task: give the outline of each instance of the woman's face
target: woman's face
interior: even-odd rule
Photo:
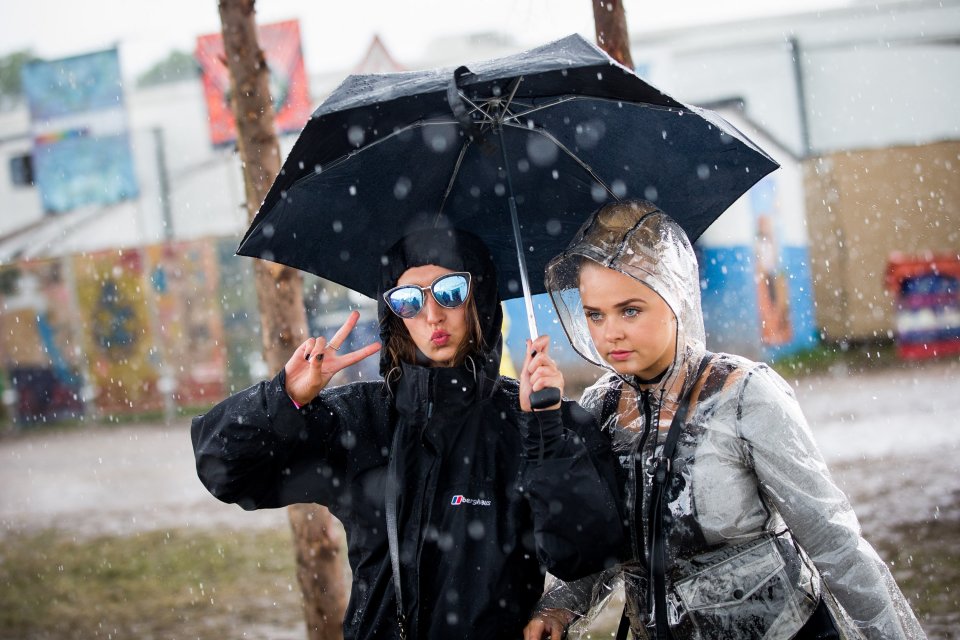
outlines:
[[[462,342],[467,339],[468,327],[466,313],[467,305],[463,304],[458,307],[451,309],[439,305],[433,296],[430,290],[424,292],[424,308],[412,318],[402,320],[416,347],[436,365],[444,365],[452,361]],[[434,265],[425,265],[408,269],[398,279],[397,286],[411,284],[423,287],[428,286],[439,277],[455,271]]]
[[[580,275],[579,289],[591,337],[598,352],[618,373],[637,376],[646,380],[654,378],[665,370],[673,361],[676,345],[676,323],[674,314],[664,300],[650,288],[628,276],[585,259]]]

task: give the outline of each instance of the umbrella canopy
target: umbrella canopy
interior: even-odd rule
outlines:
[[[408,231],[428,226],[451,226],[472,232],[488,244],[499,271],[501,297],[508,299],[524,294],[508,197],[515,195],[522,251],[529,269],[531,294],[544,291],[542,274],[547,261],[562,250],[588,215],[606,202],[634,197],[654,201],[695,239],[747,189],[778,166],[768,155],[715,113],[682,104],[653,87],[576,34],[528,52],[463,68],[350,77],[312,114],[238,249],[238,253],[281,263],[318,275],[374,298],[383,252]]]

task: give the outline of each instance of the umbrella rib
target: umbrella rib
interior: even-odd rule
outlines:
[[[454,183],[467,150],[471,143],[471,139],[468,137],[462,147],[452,171],[448,184],[441,201],[434,224],[438,222],[443,213],[446,201],[452,190]]]
[[[532,107],[525,111],[519,112],[513,115],[511,119],[515,120],[522,117],[526,116],[531,113],[548,108],[556,106],[565,102],[577,99],[577,96],[565,96],[555,101],[550,103]]]
[[[611,196],[617,201],[621,200],[597,174],[591,167],[570,150],[554,136],[549,132],[539,127],[529,128],[518,124],[504,123],[508,126],[526,131],[533,131],[542,135],[549,139],[593,177],[607,192]]]
[[[430,119],[432,120],[419,120],[411,124],[396,130],[387,135],[359,148],[355,149],[344,155],[329,162],[328,164],[321,167],[321,173],[334,168],[355,156],[409,130],[426,125],[445,124],[449,124],[460,125],[456,120]]]
[[[484,105],[479,105],[465,95],[462,91],[458,91],[458,93],[463,100],[474,108],[467,114],[469,115],[476,112],[483,114],[484,120],[477,124],[488,124],[493,122],[492,116],[483,109]]]

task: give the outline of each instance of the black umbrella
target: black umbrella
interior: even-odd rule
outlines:
[[[521,54],[456,69],[348,77],[312,114],[238,249],[238,254],[267,259],[310,272],[372,297],[376,296],[381,255],[398,239],[416,227],[448,225],[470,231],[486,242],[498,267],[502,298],[525,297],[532,338],[537,336],[530,295],[544,291],[542,276],[546,262],[565,247],[588,214],[606,202],[634,197],[652,200],[681,224],[693,240],[750,187],[779,165],[716,113],[682,104],[662,93],[580,36],[575,35]],[[537,276],[528,282],[527,268]]]

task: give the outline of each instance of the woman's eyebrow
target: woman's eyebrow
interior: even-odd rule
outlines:
[[[632,298],[624,301],[619,302],[612,305],[611,304],[612,308],[621,308],[635,304],[639,303],[642,304],[647,304],[646,300],[642,298]],[[600,311],[600,309],[589,305],[584,304],[582,307],[585,311]]]

